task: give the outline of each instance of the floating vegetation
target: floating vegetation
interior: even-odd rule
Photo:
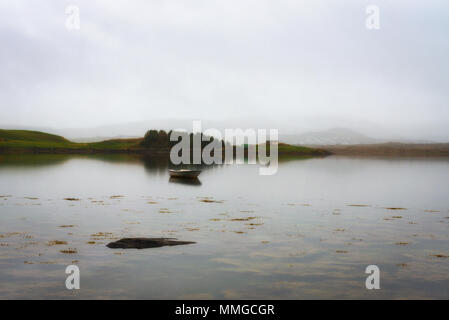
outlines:
[[[15,248],[18,249],[24,249],[29,247],[30,246],[34,246],[39,244],[36,242],[27,242],[25,243],[20,244]]]
[[[348,251],[342,250],[336,250],[336,253],[343,254],[344,254],[348,253]]]
[[[431,254],[432,257],[439,258],[449,258],[449,255],[443,254]]]
[[[398,207],[388,207],[384,209],[393,210],[408,210],[406,208]]]
[[[429,213],[438,213],[441,211],[435,210],[424,210],[424,212]]]
[[[0,238],[8,238],[14,236],[24,235],[24,233],[18,232],[8,232],[10,233],[0,234]]]
[[[234,233],[239,234],[244,234],[247,232],[241,231],[233,231]]]
[[[96,244],[96,242],[94,241],[88,241],[87,244],[93,245],[91,244]]]
[[[94,237],[108,236],[113,235],[113,233],[107,232],[103,233],[105,232],[100,232],[90,235]]]
[[[397,264],[396,266],[402,268],[406,268],[409,266],[405,263],[399,263],[401,264]]]
[[[74,254],[78,253],[77,249],[75,248],[67,248],[69,249],[60,250],[60,253],[67,254]]]
[[[59,228],[71,228],[76,226],[74,225],[63,225],[59,226]]]
[[[362,204],[350,204],[347,206],[354,207],[371,207],[370,205]]]
[[[32,262],[28,261],[24,261],[24,264],[35,264]]]
[[[397,242],[394,244],[399,245],[407,245],[410,243],[406,242]]]
[[[81,200],[77,198],[73,198],[69,197],[68,198],[64,198],[64,200],[69,201],[79,201]]]
[[[178,198],[174,197],[170,197],[172,198],[167,198],[167,200],[178,200]]]
[[[116,238],[113,233],[107,232],[99,232],[95,234],[92,234],[91,236],[91,240],[104,240],[109,239],[111,240],[116,239]]]
[[[209,221],[224,221],[222,219],[214,218],[213,219],[209,219]]]
[[[263,244],[267,244],[270,242],[268,241],[264,240],[260,242]]]
[[[152,201],[148,201],[147,204],[156,204],[159,202]]]
[[[207,203],[224,203],[222,202],[224,201],[218,200],[203,199],[199,200],[200,202]]]
[[[38,242],[25,242],[24,244],[23,242],[23,247],[27,247],[31,245],[38,245]]]
[[[49,241],[47,245],[49,246],[62,245],[67,245],[67,241],[55,240],[51,240],[53,241]]]
[[[257,217],[248,217],[244,218],[237,218],[229,219],[229,221],[249,221],[255,219],[257,219]]]
[[[195,227],[197,228],[185,228],[186,231],[198,231],[201,229],[199,228]]]
[[[305,203],[307,204],[302,204],[302,206],[308,207],[312,205]]]
[[[109,199],[119,199],[125,197],[122,195],[114,195],[109,197],[111,198]]]
[[[396,219],[400,219],[403,217],[401,216],[392,216],[392,218]]]
[[[344,232],[345,230],[346,229],[338,228],[333,231],[338,232]]]
[[[24,197],[24,199],[31,200],[39,200],[39,198],[35,197]]]
[[[254,226],[261,226],[265,224],[263,223],[248,223],[245,225]]]
[[[176,230],[162,230],[163,233],[175,233],[179,231]]]
[[[171,211],[167,208],[161,208],[159,211],[159,213],[171,213]]]
[[[439,254],[432,254],[431,256],[439,258],[449,258],[449,255]]]

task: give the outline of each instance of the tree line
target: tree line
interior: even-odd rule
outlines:
[[[190,139],[190,148],[193,148],[193,142],[195,138],[201,141],[201,148],[203,148],[211,142],[217,139],[211,136],[206,136],[202,133],[198,133],[176,132],[179,136],[178,141],[170,141],[170,137],[173,132],[171,129],[168,133],[163,130],[148,130],[145,135],[141,143],[142,146],[146,148],[171,148],[176,144],[183,139],[187,138],[187,134]],[[223,148],[225,145],[224,140],[221,140]]]

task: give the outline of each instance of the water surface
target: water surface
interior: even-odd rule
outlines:
[[[165,160],[120,155],[110,156],[43,156],[0,156],[0,298],[115,298],[175,299],[182,298],[247,299],[360,298],[449,298],[449,232],[449,161],[445,159],[356,159],[335,157],[282,162],[275,176],[259,176],[257,165],[224,165],[205,169],[200,176],[200,183],[188,184],[170,180],[167,173],[168,166]],[[198,243],[191,245],[140,250],[108,249],[105,244],[124,237],[172,237]],[[65,268],[71,264],[79,265],[81,273],[81,290],[70,291],[65,288]],[[381,290],[365,290],[365,267],[372,264],[379,266],[381,273]]]

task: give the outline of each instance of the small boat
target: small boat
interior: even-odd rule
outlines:
[[[201,172],[201,170],[180,169],[179,169],[170,169],[169,171],[170,177],[183,178],[196,179],[199,175]]]

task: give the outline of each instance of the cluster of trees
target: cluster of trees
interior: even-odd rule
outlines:
[[[143,147],[150,148],[170,148],[180,141],[182,136],[183,139],[187,138],[188,135],[190,139],[190,148],[193,148],[193,142],[196,137],[197,141],[201,141],[201,148],[203,148],[211,142],[216,138],[208,136],[204,136],[203,133],[194,133],[180,132],[175,132],[180,136],[177,141],[170,141],[170,137],[172,133],[172,129],[168,133],[163,130],[150,130],[146,132],[146,133],[141,143]],[[224,141],[221,142],[224,148]]]
[[[171,131],[168,133],[163,130],[151,130],[147,131],[142,141],[142,146],[147,147],[169,147],[170,140],[168,135],[172,132]]]

